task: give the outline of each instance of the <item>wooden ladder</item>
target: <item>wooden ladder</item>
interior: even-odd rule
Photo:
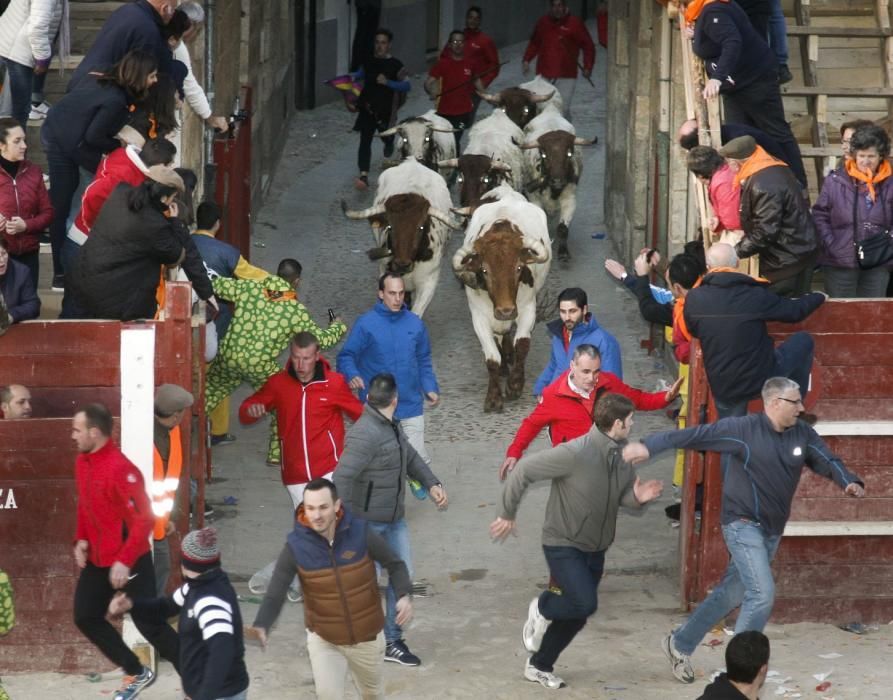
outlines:
[[[813,26],[811,22],[813,6],[811,0],[794,0],[796,25],[788,25],[787,36],[799,39],[803,71],[803,86],[782,86],[782,95],[793,97],[805,97],[812,124],[812,145],[799,147],[802,157],[813,159],[817,184],[820,190],[825,175],[835,167],[841,154],[839,146],[830,144],[828,125],[828,102],[830,97],[884,98],[888,117],[893,110],[893,33],[891,29],[889,0],[874,0],[874,12],[877,22],[877,27],[846,27],[847,20],[851,15],[847,8],[841,10],[839,26]],[[880,43],[883,86],[856,87],[852,86],[822,86],[819,81],[818,66],[820,43],[821,37],[864,38],[877,38]]]

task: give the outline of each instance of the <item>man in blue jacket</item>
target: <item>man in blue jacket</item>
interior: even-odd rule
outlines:
[[[601,357],[602,369],[613,374],[622,379],[622,367],[619,343],[610,333],[600,327],[593,315],[588,311],[588,301],[586,292],[579,288],[567,288],[558,295],[558,302],[560,318],[547,324],[547,330],[552,340],[552,345],[550,361],[537,380],[533,392],[535,396],[540,396],[545,388],[565,372],[571,361],[576,347],[582,344],[590,344],[598,349]]]
[[[797,383],[785,377],[771,377],[762,387],[763,412],[739,417],[732,417],[682,430],[656,433],[623,448],[622,459],[635,465],[669,448],[720,451],[729,457],[728,466],[723,471],[721,518],[723,536],[731,558],[724,577],[682,626],[664,639],[662,648],[670,661],[674,675],[680,682],[691,683],[695,680],[690,658],[707,632],[733,610],[740,606],[735,633],[751,630],[762,631],[772,612],[775,586],[770,566],[791,511],[791,505],[804,465],[823,477],[833,480],[850,497],[864,496],[864,482],[845,467],[808,423],[798,419],[803,410],[801,390]]]
[[[424,445],[424,399],[433,407],[439,402],[439,387],[434,371],[428,334],[424,322],[404,305],[404,282],[401,276],[388,272],[380,277],[378,285],[378,303],[357,320],[336,360],[337,370],[344,375],[352,389],[359,392],[360,401],[365,401],[367,387],[373,376],[383,373],[392,374],[396,379],[399,397],[395,418],[399,421],[411,445],[428,465],[432,461]]]
[[[138,0],[132,3],[125,3],[111,14],[103,25],[91,46],[73,74],[67,88],[69,92],[91,71],[108,69],[133,49],[142,49],[157,56],[158,72],[175,77],[172,67],[174,59],[163,28],[171,20],[177,0]],[[177,87],[182,90],[185,73],[177,73]]]

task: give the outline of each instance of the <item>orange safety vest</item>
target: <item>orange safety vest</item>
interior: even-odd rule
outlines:
[[[165,473],[163,461],[157,447],[153,447],[153,461],[154,471],[151,491],[152,501],[152,508],[155,519],[153,536],[155,540],[161,540],[165,538],[167,525],[172,511],[177,490],[179,483],[183,460],[180,427],[176,425],[170,432],[170,447],[167,473]]]

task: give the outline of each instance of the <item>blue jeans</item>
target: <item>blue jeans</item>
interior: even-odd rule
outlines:
[[[771,13],[769,19],[769,43],[775,54],[778,63],[786,65],[789,59],[786,26],[781,0],[771,0]]]
[[[31,67],[19,63],[6,58],[2,58],[6,68],[7,84],[10,90],[11,108],[10,114],[26,130],[31,107],[31,102],[33,71]]]
[[[544,617],[552,621],[543,638],[540,648],[530,659],[531,664],[542,671],[551,672],[558,657],[585,625],[588,618],[595,613],[598,607],[598,586],[604,571],[605,551],[585,552],[574,547],[542,545],[551,576],[561,590],[561,594],[546,590],[539,596],[539,610]]]
[[[735,632],[754,630],[762,631],[771,614],[774,602],[775,586],[770,566],[781,539],[781,535],[767,535],[759,524],[745,520],[737,520],[721,528],[731,559],[723,578],[683,625],[673,633],[673,642],[680,653],[691,655],[707,633],[730,612],[740,605],[741,609],[736,623]]]
[[[391,523],[368,522],[369,528],[381,536],[386,542],[395,555],[406,564],[410,578],[414,575],[411,560],[411,551],[407,526],[403,518]],[[386,644],[402,639],[402,629],[396,622],[396,597],[393,585],[389,582],[386,592],[386,617],[384,629]],[[377,571],[381,568],[376,565]]]

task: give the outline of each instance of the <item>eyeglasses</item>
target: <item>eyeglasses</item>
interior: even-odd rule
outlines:
[[[449,43],[458,45],[459,44],[463,44],[465,43],[464,40],[451,40]]]
[[[802,399],[800,399],[794,400],[779,396],[777,398],[788,403],[794,404],[797,405],[803,405],[803,403]]]

